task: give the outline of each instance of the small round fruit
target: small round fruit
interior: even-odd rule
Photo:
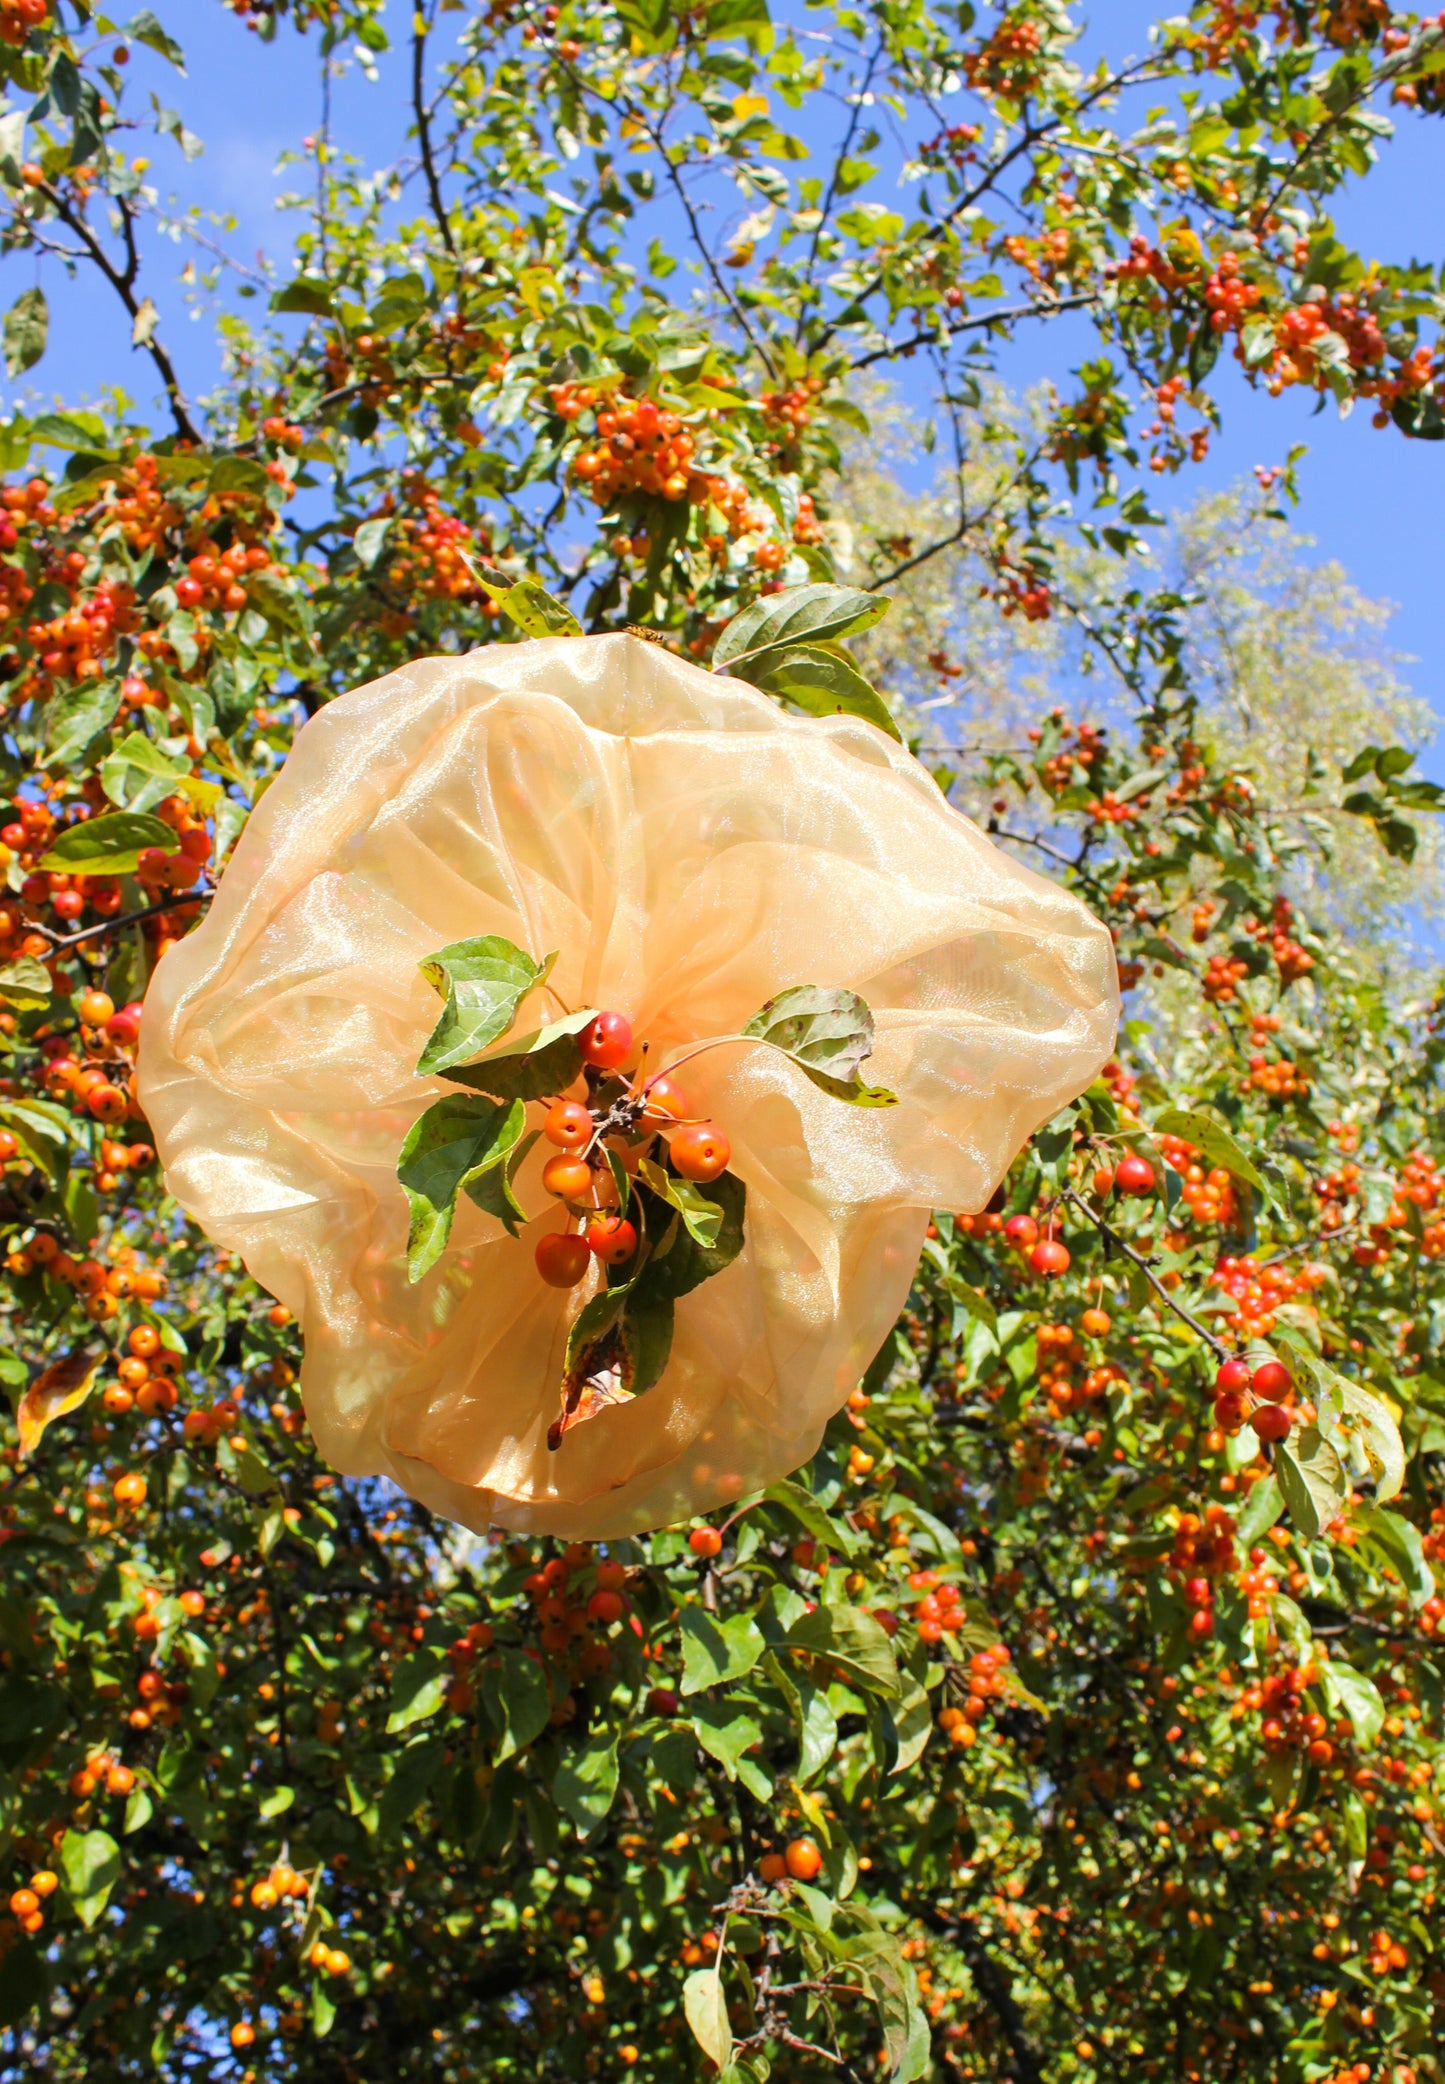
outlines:
[[[693,1554],[699,1558],[708,1559],[716,1557],[722,1549],[723,1539],[721,1532],[714,1527],[705,1525],[693,1529],[689,1535],[689,1546]]]
[[[560,1152],[545,1163],[542,1173],[542,1183],[545,1190],[562,1199],[572,1201],[580,1200],[587,1194],[592,1178],[591,1168],[584,1159],[570,1152]]]
[[[769,1853],[762,1856],[758,1864],[759,1879],[765,1884],[772,1885],[783,1879],[787,1872],[786,1863],[783,1855],[776,1853]]]
[[[1232,1434],[1239,1431],[1245,1420],[1246,1412],[1243,1396],[1236,1392],[1226,1392],[1216,1397],[1213,1407],[1214,1422],[1223,1433]]]
[[[649,1713],[666,1718],[676,1716],[680,1707],[680,1697],[677,1692],[669,1688],[652,1688],[647,1695],[646,1705]]]
[[[1266,1402],[1257,1406],[1251,1415],[1250,1422],[1260,1440],[1267,1443],[1275,1443],[1285,1439],[1291,1429],[1293,1414],[1285,1407],[1276,1403]]]
[[[1277,1360],[1271,1359],[1263,1362],[1255,1368],[1250,1379],[1250,1385],[1256,1396],[1271,1402],[1276,1401],[1292,1387],[1292,1378],[1287,1368]]]
[[[615,1591],[599,1589],[592,1594],[587,1603],[587,1615],[590,1620],[607,1625],[622,1619],[626,1611],[626,1602],[622,1595]]]
[[[102,1026],[112,1018],[116,1009],[110,995],[98,990],[87,990],[81,994],[77,1006],[79,1017],[84,1024],[95,1027]]]
[[[1107,1334],[1111,1328],[1112,1321],[1108,1313],[1101,1308],[1092,1307],[1082,1312],[1081,1327],[1088,1335],[1101,1337]]]
[[[674,1169],[683,1179],[698,1183],[711,1183],[725,1171],[731,1156],[730,1144],[726,1136],[710,1123],[687,1124],[674,1132],[669,1142],[669,1156]]]
[[[784,1860],[787,1872],[793,1879],[805,1882],[811,1882],[821,1870],[823,1863],[822,1853],[815,1841],[806,1836],[789,1842],[784,1852]]]
[[[553,1286],[565,1289],[575,1287],[586,1273],[591,1257],[585,1238],[579,1234],[555,1232],[542,1236],[537,1245],[535,1255],[538,1270],[544,1281]]]
[[[644,1090],[649,1110],[678,1119],[684,1119],[692,1113],[690,1100],[681,1087],[668,1074],[662,1074],[650,1081]]]
[[[586,1232],[586,1243],[593,1254],[609,1266],[621,1265],[633,1257],[637,1246],[637,1234],[631,1221],[609,1214],[595,1216],[589,1223]]]
[[[1106,1199],[1113,1189],[1115,1182],[1114,1168],[1107,1165],[1100,1165],[1094,1173],[1092,1182],[1095,1195],[1100,1199]]]
[[[1147,1160],[1136,1154],[1130,1152],[1120,1159],[1115,1171],[1115,1185],[1120,1193],[1129,1196],[1140,1196],[1152,1194],[1155,1188],[1155,1176],[1153,1167]]]
[[[560,1099],[552,1104],[544,1120],[543,1131],[548,1140],[566,1151],[579,1151],[589,1143],[593,1135],[594,1125],[589,1110],[578,1102]]]
[[[623,1014],[613,1011],[602,1011],[577,1039],[584,1062],[603,1070],[615,1070],[623,1064],[632,1049],[633,1037],[631,1025]]]
[[[1217,1371],[1214,1386],[1216,1395],[1240,1395],[1250,1386],[1251,1370],[1248,1362],[1237,1356],[1224,1361]]]
[[[1036,1220],[1028,1214],[1017,1214],[1009,1219],[1004,1226],[1004,1235],[1011,1244],[1021,1251],[1030,1251],[1039,1239],[1039,1228]]]
[[[1071,1262],[1071,1256],[1066,1246],[1059,1240],[1047,1238],[1035,1245],[1030,1255],[1030,1265],[1035,1273],[1048,1277],[1060,1276],[1067,1271]]]

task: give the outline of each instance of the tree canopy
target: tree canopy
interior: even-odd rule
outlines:
[[[1370,413],[1383,441],[1441,437],[1440,273],[1410,257],[1352,252],[1332,218],[1393,124],[1439,116],[1445,33],[1378,0],[1202,5],[1158,25],[1142,56],[1078,59],[1080,21],[1064,5],[622,0],[229,0],[278,65],[358,66],[405,86],[411,121],[381,171],[351,163],[319,125],[294,234],[258,272],[161,194],[187,167],[182,9],[112,21],[81,0],[0,0],[0,193],[6,253],[44,262],[4,319],[9,374],[42,381],[55,269],[90,270],[115,305],[96,386],[133,346],[148,395],[15,410],[1,426],[0,1204],[4,1214],[0,1812],[11,1890],[0,1934],[0,2076],[74,2078],[945,2080],[1440,2080],[1445,1596],[1445,1187],[1439,999],[1378,959],[1382,909],[1337,902],[1352,860],[1389,864],[1388,902],[1410,904],[1439,796],[1375,714],[1358,745],[1310,710],[1308,586],[1281,623],[1220,577],[1220,555],[1152,558],[1151,480],[1200,460],[1238,382]],[[794,588],[849,586],[894,615],[800,670],[768,652],[751,677],[794,709],[858,713],[903,736],[1003,845],[1073,888],[1113,930],[1128,1012],[1105,1075],[1031,1141],[988,1210],[937,1210],[907,1311],[806,1467],[706,1522],[599,1547],[476,1537],[319,1461],[306,1428],[295,1325],[164,1196],[132,1078],[149,977],[194,923],[298,729],[336,694],[423,655],[633,626],[705,664],[734,619]],[[1058,638],[1091,671],[1031,723],[949,752],[922,705],[1017,629]],[[174,223],[205,276],[222,375],[204,402],[182,388],[152,268]],[[950,470],[915,514],[869,494],[901,394]],[[1265,757],[1201,716],[1201,702],[1262,674],[1284,689]],[[1044,394],[1018,395],[1020,343],[1039,335],[1060,357]],[[1329,682],[1369,712],[1340,650]]]

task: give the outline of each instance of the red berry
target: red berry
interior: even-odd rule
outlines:
[[[717,1179],[727,1167],[731,1154],[729,1141],[723,1133],[708,1123],[684,1125],[672,1134],[669,1145],[669,1155],[675,1171],[685,1180],[707,1184]]]
[[[682,1088],[668,1074],[662,1074],[649,1082],[645,1090],[645,1096],[649,1107],[653,1112],[667,1115],[675,1119],[684,1119],[692,1113],[691,1104]]]
[[[1248,1362],[1237,1356],[1223,1362],[1216,1373],[1214,1386],[1216,1395],[1240,1395],[1250,1386],[1251,1370]]]
[[[1153,1193],[1155,1185],[1155,1176],[1153,1168],[1147,1161],[1133,1152],[1121,1158],[1115,1172],[1115,1182],[1119,1192],[1125,1195],[1140,1196]]]
[[[543,1165],[542,1184],[545,1190],[565,1200],[578,1201],[587,1194],[593,1178],[591,1168],[584,1159],[572,1152],[563,1151],[556,1154]]]
[[[674,1690],[667,1688],[654,1688],[649,1691],[646,1700],[648,1712],[663,1717],[671,1717],[677,1715],[680,1705],[680,1697]]]
[[[1021,1251],[1030,1250],[1037,1242],[1039,1235],[1038,1223],[1031,1215],[1019,1214],[1010,1218],[1004,1227],[1004,1233],[1009,1242]]]
[[[1071,1254],[1061,1241],[1050,1238],[1039,1241],[1030,1254],[1030,1264],[1035,1273],[1050,1277],[1060,1275],[1067,1271],[1071,1261]]]
[[[567,1151],[581,1150],[591,1139],[594,1127],[591,1115],[586,1107],[577,1102],[560,1099],[553,1103],[544,1119],[543,1132],[550,1141]]]
[[[1221,1431],[1231,1434],[1238,1431],[1244,1422],[1246,1413],[1243,1397],[1237,1393],[1225,1393],[1216,1397],[1213,1408],[1214,1421]]]
[[[623,1618],[626,1610],[626,1600],[616,1591],[599,1589],[592,1594],[587,1604],[587,1614],[591,1620],[605,1624],[610,1624]]]
[[[1268,1401],[1277,1401],[1292,1385],[1292,1378],[1287,1368],[1277,1360],[1271,1359],[1263,1362],[1254,1370],[1249,1384],[1257,1396]]]
[[[785,1849],[784,1858],[787,1871],[792,1878],[805,1882],[812,1881],[822,1869],[823,1861],[820,1849],[811,1838],[803,1837],[790,1842]]]
[[[689,1546],[693,1554],[699,1558],[710,1559],[719,1554],[723,1545],[722,1533],[714,1527],[705,1525],[693,1529],[689,1536]]]
[[[1115,1181],[1114,1168],[1102,1164],[1093,1174],[1093,1186],[1096,1196],[1100,1199],[1107,1198],[1113,1188]]]
[[[578,1038],[583,1060],[599,1069],[612,1070],[621,1066],[632,1049],[633,1037],[631,1025],[624,1015],[613,1011],[600,1012]]]
[[[1286,1407],[1276,1403],[1266,1402],[1256,1407],[1249,1421],[1262,1442],[1281,1442],[1288,1434],[1291,1428],[1293,1415]]]
[[[586,1242],[592,1253],[609,1266],[621,1265],[631,1258],[636,1251],[637,1237],[633,1223],[610,1213],[596,1216],[589,1222],[586,1233]]]
[[[572,1288],[581,1280],[589,1265],[591,1257],[585,1238],[578,1234],[555,1232],[544,1235],[537,1244],[535,1256],[538,1270],[545,1283],[560,1288]]]

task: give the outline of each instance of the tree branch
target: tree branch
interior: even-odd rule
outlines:
[[[61,954],[86,941],[123,928],[159,914],[193,904],[208,903],[214,895],[213,891],[180,892],[128,914],[104,921],[66,936],[59,936],[51,929],[38,922],[28,929],[46,935],[52,941],[51,956]]]
[[[425,47],[430,25],[419,7],[414,17],[412,78],[412,101],[424,173],[433,212],[448,254],[455,260],[456,250],[441,189],[432,148],[430,113],[425,104],[424,93]]]
[[[120,203],[128,257],[126,271],[118,270],[84,219],[57,188],[47,181],[38,189],[52,205],[61,221],[81,240],[86,252],[120,297],[134,323],[139,321],[142,307],[135,296],[133,284],[139,268],[130,213],[123,197]],[[203,447],[202,439],[190,416],[190,411],[170,356],[153,332],[142,342],[160,375],[166,391],[174,424],[181,437]]]
[[[1100,1215],[1072,1188],[1065,1186],[1060,1197],[1077,1208],[1111,1244],[1143,1274],[1164,1304],[1202,1339],[1221,1363],[1229,1357],[1227,1347],[1176,1300],[1155,1274],[1147,1261],[1123,1240],[1108,1222]]]

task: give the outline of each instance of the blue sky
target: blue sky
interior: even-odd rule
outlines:
[[[1204,466],[1151,487],[1166,504],[1231,481],[1305,443],[1298,525],[1367,592],[1397,603],[1391,642],[1414,659],[1408,677],[1445,719],[1445,627],[1438,612],[1444,445],[1405,441],[1394,429],[1375,431],[1362,411],[1342,423],[1332,405],[1316,415],[1308,398],[1296,393],[1271,401],[1226,376],[1221,386],[1226,425]],[[253,260],[258,246],[284,252],[287,233],[273,198],[309,179],[304,165],[277,176],[276,160],[319,123],[320,91],[316,46],[286,31],[267,47],[217,0],[156,8],[187,46],[188,78],[180,79],[148,51],[135,52],[136,84],[153,87],[204,141],[202,156],[187,166],[170,140],[137,142],[153,156],[157,186],[236,220],[235,230],[215,233],[240,260]],[[1399,136],[1382,146],[1380,167],[1336,209],[1342,233],[1367,251],[1440,263],[1445,234],[1438,201],[1445,172],[1445,126],[1404,112]],[[111,292],[100,282],[67,283],[59,263],[47,259],[38,270],[52,303],[52,346],[28,382],[48,400],[55,393],[74,403],[113,380],[149,398],[151,370],[128,347],[128,324]],[[384,65],[381,81],[371,84],[354,71],[334,87],[333,134],[369,167],[395,156],[407,119],[396,68]],[[190,387],[203,392],[216,367],[207,319],[191,319],[172,283],[179,259],[161,249],[149,285],[164,315],[163,331]],[[1107,49],[1114,58],[1143,48],[1151,10],[1130,0],[1089,9],[1087,47]],[[1065,341],[1039,334],[1024,351],[1019,377],[1058,372]],[[0,266],[0,301],[7,304],[38,275],[34,259],[8,256]],[[1425,761],[1429,772],[1445,781],[1444,733]],[[393,2],[398,30],[409,10]]]

